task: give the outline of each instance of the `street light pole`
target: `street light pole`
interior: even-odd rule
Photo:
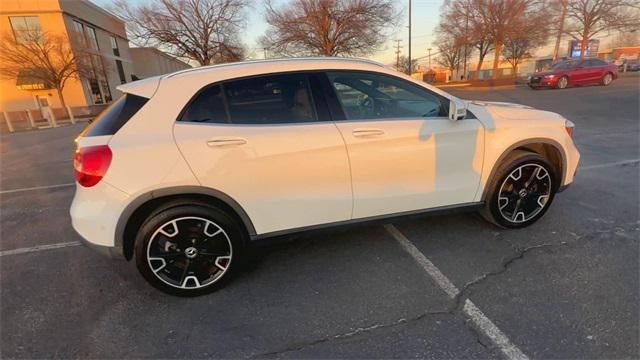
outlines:
[[[429,70],[431,70],[431,52],[432,48],[428,48],[428,58]]]
[[[412,27],[412,0],[409,0],[409,9],[408,34],[409,35],[408,40],[408,67],[407,71],[410,76],[412,72],[412,60],[411,47],[412,49],[411,43],[412,33],[411,35]]]

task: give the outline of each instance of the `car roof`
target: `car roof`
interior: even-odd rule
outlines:
[[[151,77],[118,86],[117,89],[123,92],[150,98],[154,95],[161,83],[165,84],[177,81],[206,82],[220,81],[237,77],[284,72],[312,70],[336,70],[340,69],[361,70],[385,70],[385,66],[377,62],[365,59],[336,57],[307,57],[303,58],[290,58],[246,61],[204,66],[182,70],[173,73]]]

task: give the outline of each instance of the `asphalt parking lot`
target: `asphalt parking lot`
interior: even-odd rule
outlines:
[[[72,140],[84,125],[4,135],[0,139],[0,358],[162,358],[249,357],[272,358],[512,358],[520,356],[549,359],[586,358],[614,359],[639,357],[640,283],[639,251],[640,149],[640,77],[625,77],[608,86],[533,91],[525,87],[492,90],[446,89],[462,98],[514,102],[558,112],[576,123],[575,140],[583,156],[574,185],[558,196],[546,216],[534,226],[518,231],[499,230],[472,214],[450,215],[312,233],[288,237],[277,243],[260,247],[252,264],[225,288],[213,294],[196,298],[169,297],[147,285],[131,263],[107,259],[78,244],[79,238],[71,228],[68,210],[74,191],[71,167]]]

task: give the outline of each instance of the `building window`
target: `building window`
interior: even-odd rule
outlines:
[[[101,56],[95,55],[91,55],[90,59],[91,61],[92,72],[91,77],[87,79],[92,96],[92,100],[94,104],[101,104],[111,102],[112,98],[109,85]]]
[[[82,47],[86,46],[86,42],[85,40],[83,26],[80,22],[74,21],[73,20],[74,25],[74,29],[76,33],[76,37],[79,43]]]
[[[120,56],[119,50],[117,42],[117,39],[113,36],[110,37],[110,38],[112,50],[113,50],[113,54],[116,56]]]
[[[96,33],[94,28],[80,22],[74,20],[74,29],[76,33],[79,42],[82,47],[87,46],[94,50],[99,50]]]
[[[96,34],[95,29],[86,25],[84,25],[85,33],[89,44],[91,49],[95,50],[99,50]]]
[[[24,43],[34,39],[42,33],[42,31],[39,19],[37,16],[30,16],[26,17],[9,17],[9,20],[17,43]]]
[[[118,60],[116,60],[116,64],[117,68],[121,83],[123,84],[127,82],[126,79],[122,63],[122,61]]]
[[[92,96],[93,105],[94,104],[103,104],[104,102],[100,89],[98,81],[96,79],[92,78],[93,79],[88,79],[89,86]]]

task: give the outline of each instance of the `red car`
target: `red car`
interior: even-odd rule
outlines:
[[[616,65],[607,63],[599,59],[585,59],[583,60],[572,60],[558,63],[546,72],[539,72],[535,73],[529,78],[528,85],[534,89],[542,87],[547,87],[563,89],[570,85],[600,84],[605,86],[609,84],[618,77],[618,70]]]

